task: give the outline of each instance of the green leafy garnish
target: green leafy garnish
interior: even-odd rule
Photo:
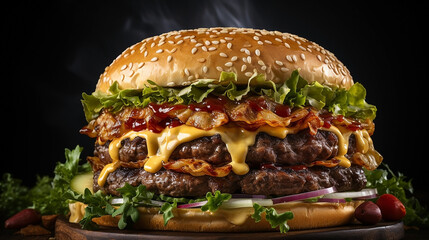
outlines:
[[[260,205],[256,203],[255,202],[253,206],[254,210],[254,214],[251,217],[257,222],[261,221],[262,217],[262,213],[265,213],[265,218],[270,224],[272,228],[280,227],[279,228],[279,229],[281,233],[285,233],[289,231],[289,227],[287,224],[287,220],[291,220],[294,216],[292,212],[290,211],[285,212],[280,214],[278,214],[274,208],[267,208]]]
[[[173,201],[173,203],[166,202],[162,205],[159,212],[163,214],[164,226],[166,226],[169,220],[174,217],[173,210],[177,208],[177,201]]]
[[[222,204],[223,202],[228,200],[231,199],[232,195],[231,194],[223,193],[219,192],[221,191],[216,191],[214,196],[211,192],[207,192],[206,196],[207,202],[205,205],[201,206],[201,210],[204,211],[209,211],[213,212],[217,210]]]
[[[429,228],[429,210],[426,206],[422,206],[418,200],[412,195],[414,190],[411,181],[406,178],[403,174],[399,172],[396,174],[391,170],[387,164],[382,164],[385,169],[379,168],[373,171],[369,171],[364,168],[365,173],[367,180],[367,188],[377,188],[378,194],[381,195],[387,193],[391,194],[397,197],[404,205],[406,209],[406,214],[403,220],[405,225],[411,226],[415,226],[425,228]]]
[[[283,83],[277,84],[271,81],[266,81],[264,75],[260,74],[255,74],[249,78],[247,85],[236,85],[237,75],[232,72],[221,72],[219,80],[220,84],[216,83],[214,79],[202,79],[185,87],[161,87],[152,81],[148,80],[148,84],[142,90],[128,89],[121,90],[117,82],[114,82],[109,89],[110,94],[95,92],[90,95],[82,93],[82,103],[86,118],[88,122],[97,117],[103,108],[108,108],[115,112],[119,111],[124,107],[128,106],[139,107],[145,107],[151,102],[159,104],[165,103],[178,104],[200,103],[211,94],[215,96],[227,96],[230,100],[238,101],[248,94],[266,96],[276,102],[294,107],[312,106],[319,110],[324,108],[335,114],[353,117],[361,119],[374,119],[376,115],[376,107],[365,102],[366,90],[360,83],[356,83],[348,90],[326,86],[316,82],[310,84],[300,76],[298,71],[296,70],[291,74],[290,78]],[[224,82],[229,84],[221,84]]]

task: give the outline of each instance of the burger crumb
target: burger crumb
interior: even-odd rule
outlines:
[[[26,236],[33,236],[46,235],[50,235],[51,233],[50,231],[39,225],[29,225],[25,227],[20,229],[17,233]]]

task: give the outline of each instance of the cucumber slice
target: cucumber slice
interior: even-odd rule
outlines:
[[[72,190],[76,192],[76,193],[83,194],[85,189],[88,188],[92,193],[93,191],[93,172],[88,172],[78,175],[76,175],[71,181],[70,185]]]

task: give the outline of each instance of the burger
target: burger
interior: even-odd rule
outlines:
[[[95,139],[94,154],[87,158],[94,172],[89,181],[94,191],[109,197],[103,213],[89,219],[99,225],[108,226],[128,225],[140,229],[203,232],[236,232],[305,229],[343,225],[352,221],[355,209],[362,201],[357,198],[375,194],[367,189],[364,169],[373,170],[381,163],[382,157],[374,148],[372,139],[376,107],[365,101],[366,91],[362,84],[354,82],[348,69],[332,53],[315,43],[293,34],[245,28],[216,27],[174,31],[145,39],[128,48],[111,63],[100,76],[95,91],[91,94],[84,93],[82,102],[88,124],[79,131]],[[79,221],[90,212],[91,203],[81,204],[71,204],[71,221]],[[134,210],[126,216],[128,207]],[[124,202],[133,202],[126,207]]]

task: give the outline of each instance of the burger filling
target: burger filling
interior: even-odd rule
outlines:
[[[141,90],[120,90],[116,85],[112,85],[112,95],[84,95],[83,103],[89,124],[80,131],[97,139],[93,156],[88,158],[94,170],[94,190],[101,189],[110,194],[118,195],[117,189],[128,183],[134,186],[143,185],[155,193],[178,197],[199,197],[218,190],[225,193],[261,194],[274,196],[300,193],[335,186],[338,191],[362,190],[367,182],[362,168],[375,169],[383,159],[374,148],[371,138],[374,128],[375,107],[366,103],[364,88],[359,84],[349,90],[334,89],[318,84],[298,84],[301,79],[297,73],[285,82],[286,91],[279,86],[268,88],[251,88],[250,78],[248,88],[239,89],[235,86],[218,89],[208,85],[196,85],[201,94],[196,97],[192,85],[184,89],[165,88],[154,86]],[[291,81],[297,78],[295,87],[291,87]],[[158,90],[163,97],[153,97]],[[145,91],[153,94],[145,98]]]

